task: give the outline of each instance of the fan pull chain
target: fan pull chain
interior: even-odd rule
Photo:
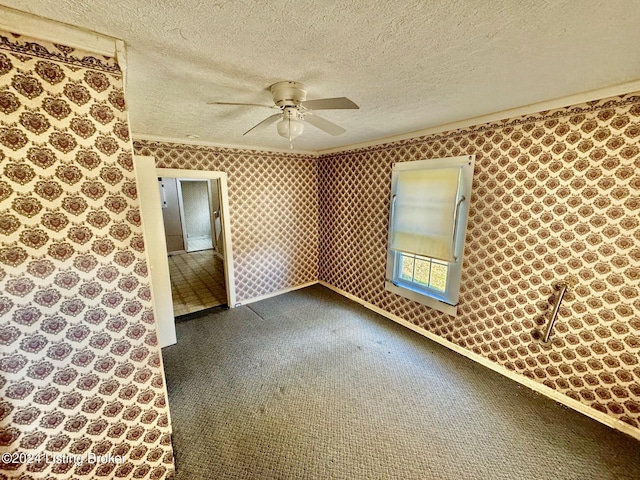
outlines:
[[[291,135],[291,117],[289,114],[288,119],[288,129],[289,135],[290,149],[293,149],[293,147]]]

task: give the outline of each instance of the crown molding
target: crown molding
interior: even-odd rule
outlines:
[[[357,150],[363,148],[382,145],[399,141],[412,139],[417,137],[436,134],[444,132],[527,115],[579,104],[625,94],[640,92],[640,79],[634,81],[558,98],[479,116],[394,136],[387,137],[376,140],[316,151],[316,155],[327,155]]]
[[[244,150],[260,152],[289,153],[315,156],[335,154],[444,132],[564,107],[624,94],[640,92],[640,79],[633,81],[580,93],[461,120],[393,136],[326,149],[312,150],[282,149],[230,144],[224,144],[180,138],[150,135],[133,135],[134,140],[143,140]],[[27,36],[54,43],[61,43],[67,46],[110,57],[116,57],[124,73],[126,73],[126,55],[124,43],[118,39],[82,28],[0,5],[0,30]]]
[[[141,134],[132,133],[132,141],[143,141],[158,142],[208,147],[252,151],[266,153],[279,153],[288,154],[307,155],[313,157],[317,157],[317,152],[313,151],[295,149],[283,149],[256,147],[243,145],[215,143],[201,140],[197,140],[186,138],[180,138],[164,136]]]
[[[0,29],[9,32],[67,46],[89,52],[109,57],[117,57],[118,51],[116,38],[94,32],[84,28],[71,25],[0,5]]]
[[[640,79],[634,81],[544,101],[488,114],[402,134],[365,142],[318,150],[279,149],[229,144],[224,144],[188,139],[150,135],[133,135],[133,140],[143,140],[212,147],[237,149],[261,152],[302,154],[315,157],[352,151],[369,147],[382,145],[423,136],[432,135],[444,132],[542,112],[625,94],[640,93]]]

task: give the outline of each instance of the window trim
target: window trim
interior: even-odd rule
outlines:
[[[411,283],[407,283],[397,280],[396,275],[397,264],[396,259],[402,253],[389,249],[389,242],[390,236],[388,231],[387,261],[385,289],[391,292],[422,304],[452,316],[456,316],[463,261],[464,261],[464,247],[468,217],[475,160],[475,154],[454,157],[395,163],[393,166],[391,184],[389,218],[389,230],[391,226],[391,209],[393,197],[397,190],[397,177],[399,171],[434,169],[460,166],[462,171],[460,178],[459,190],[460,194],[465,196],[465,200],[460,205],[458,220],[456,224],[457,234],[454,251],[457,261],[449,264],[446,290],[442,295],[432,290],[428,292]],[[450,298],[455,298],[452,303],[448,303]]]

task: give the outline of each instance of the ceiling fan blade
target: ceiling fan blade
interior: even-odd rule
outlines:
[[[340,135],[346,132],[346,130],[338,125],[323,118],[312,114],[307,114],[304,118],[305,121],[331,135],[336,136]]]
[[[345,97],[338,97],[336,98],[331,98],[312,100],[301,102],[302,106],[310,110],[342,109],[359,109],[359,106],[352,101]]]
[[[244,133],[243,136],[253,131],[260,130],[269,125],[275,122],[279,119],[282,118],[282,114],[278,113],[270,116],[253,127]]]
[[[272,105],[258,104],[248,103],[226,102],[207,102],[208,105],[217,105],[238,106],[254,106],[258,107],[277,108],[279,109],[279,107]]]

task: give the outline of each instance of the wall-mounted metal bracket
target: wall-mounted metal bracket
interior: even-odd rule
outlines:
[[[544,334],[543,339],[543,343],[548,343],[550,335],[556,320],[562,300],[568,288],[568,285],[563,283],[557,286],[558,290],[556,296],[553,306],[551,317]]]

